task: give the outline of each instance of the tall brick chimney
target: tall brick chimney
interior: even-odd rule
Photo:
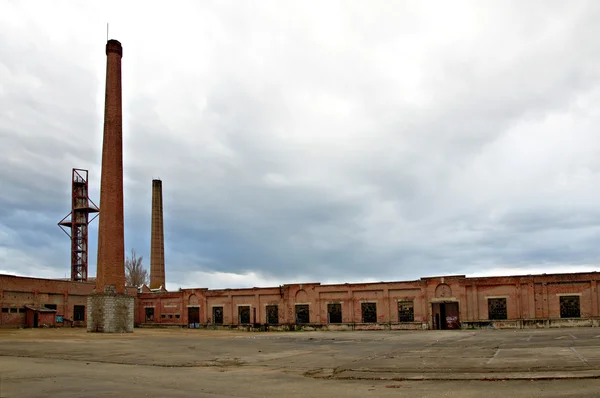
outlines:
[[[101,212],[99,218],[96,293],[114,293],[123,294],[125,290],[125,268],[123,192],[122,103],[121,70],[122,47],[120,42],[116,40],[108,40],[106,47],[107,63],[104,126],[102,158],[100,201]]]
[[[97,276],[94,294],[88,296],[87,321],[87,330],[91,332],[133,332],[134,320],[134,297],[126,294],[125,287],[124,211],[123,206],[123,149],[121,71],[122,47],[118,40],[109,40],[106,45],[107,64],[104,126],[101,171],[100,206],[101,210],[99,218],[97,270]]]
[[[157,289],[161,287],[165,288],[165,270],[164,247],[163,209],[162,196],[162,181],[155,178],[152,182],[152,209],[151,232],[151,250],[150,289]]]

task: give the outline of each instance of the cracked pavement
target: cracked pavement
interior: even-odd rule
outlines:
[[[514,396],[595,396],[600,384],[600,328],[556,329],[431,331],[289,332],[254,333],[250,332],[177,329],[137,329],[131,334],[91,334],[82,329],[48,329],[0,330],[0,397],[75,396],[114,396],[125,393],[131,396],[184,396],[255,397],[276,394],[285,396],[326,395],[362,396],[375,392],[374,396],[476,396],[504,396],[509,393]]]

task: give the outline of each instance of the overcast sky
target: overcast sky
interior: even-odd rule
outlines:
[[[418,279],[422,276],[464,274],[471,276],[599,270],[600,247],[600,3],[596,1],[252,1],[102,2],[1,0],[0,5],[0,273],[47,277],[70,276],[69,240],[56,223],[70,211],[70,175],[73,167],[90,169],[91,196],[98,204],[104,102],[106,23],[110,23],[109,37],[122,42],[126,250],[135,248],[149,267],[151,179],[163,180],[167,287],[246,287],[317,281],[323,283]],[[90,230],[90,275],[96,272],[97,219]]]

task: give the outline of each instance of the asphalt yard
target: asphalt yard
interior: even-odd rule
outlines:
[[[42,396],[93,397],[114,396],[193,397],[334,396],[453,396],[457,397],[494,396],[600,396],[600,328],[565,328],[558,329],[446,331],[277,332],[263,333],[177,329],[137,329],[131,334],[93,334],[81,329],[48,329],[0,330],[0,397],[37,397]]]

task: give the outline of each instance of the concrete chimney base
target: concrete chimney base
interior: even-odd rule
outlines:
[[[101,293],[88,296],[88,306],[87,332],[114,333],[124,333],[133,332],[134,324],[134,297],[127,295],[107,293]]]

